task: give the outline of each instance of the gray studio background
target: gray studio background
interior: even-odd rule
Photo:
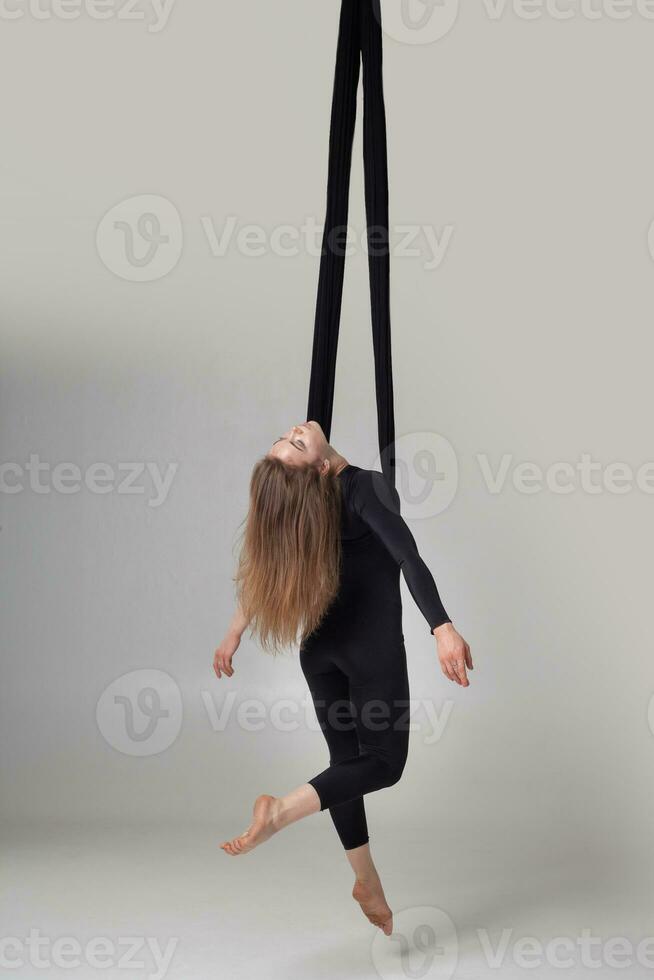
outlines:
[[[283,732],[267,711],[262,732],[249,731],[233,717],[246,699],[302,701],[306,692],[295,654],[272,660],[244,639],[232,681],[215,682],[210,660],[231,616],[234,551],[252,463],[285,428],[305,415],[318,260],[301,229],[323,220],[329,117],[338,3],[176,3],[163,25],[145,4],[129,20],[115,3],[106,19],[3,15],[0,49],[4,90],[0,236],[2,283],[1,507],[3,822],[32,871],[13,858],[21,930],[48,919],[49,848],[94,839],[120,862],[120,839],[202,841],[194,860],[210,876],[203,915],[228,892],[232,930],[245,910],[244,872],[228,866],[214,843],[243,829],[256,794],[288,792],[327,763],[322,737],[308,725]],[[651,51],[654,23],[635,3],[622,18],[607,3],[596,17],[521,16],[513,6],[467,3],[434,43],[417,43],[389,1],[385,57],[394,255],[392,277],[396,421],[410,464],[414,448],[453,447],[445,479],[454,499],[406,514],[453,619],[472,646],[476,669],[466,692],[444,681],[421,615],[405,595],[405,630],[413,694],[446,720],[438,740],[416,731],[402,784],[369,800],[369,824],[402,902],[445,907],[460,923],[521,924],[522,932],[575,934],[585,924],[639,940],[654,928],[641,899],[651,875],[652,653],[650,636],[653,469],[637,471],[654,458],[650,418],[654,261],[647,238],[654,215]],[[358,243],[348,261],[332,439],[349,460],[374,467],[376,440],[366,258]],[[165,672],[159,694],[180,724],[169,745],[140,755],[115,747],[126,704],[96,720],[97,703],[112,683],[139,670]],[[338,843],[326,816],[285,832],[303,849],[299,868],[290,842],[260,858],[283,892],[322,862],[348,883]],[[598,464],[592,493],[576,472],[569,493],[515,486],[515,466],[577,464],[585,454]],[[136,493],[90,490],[82,480],[93,464],[140,467]],[[340,967],[276,953],[280,976],[368,975],[341,950]],[[361,140],[357,129],[350,220],[359,237],[364,228]],[[202,971],[189,954],[177,977],[240,976],[245,967],[234,953],[224,973]],[[61,493],[52,471],[64,462],[80,469],[81,490]],[[105,890],[102,877],[73,859],[79,894]],[[32,455],[48,465],[38,493],[24,468]],[[489,490],[483,460],[496,474],[504,458],[508,471],[503,487]],[[124,885],[151,872],[135,859],[124,866]],[[544,905],[553,912],[550,925],[535,925],[527,916]],[[152,235],[168,237],[151,264],[144,258]],[[174,474],[162,502],[150,475]],[[228,724],[214,724],[230,691],[235,699]],[[442,895],[430,891],[446,866],[449,884]],[[161,844],[156,867],[180,851]],[[347,906],[348,928],[366,930]],[[110,928],[111,905],[96,920]],[[607,903],[593,916],[586,902]]]

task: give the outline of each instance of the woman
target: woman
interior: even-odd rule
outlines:
[[[328,808],[355,875],[354,896],[369,919],[389,936],[392,931],[392,915],[370,853],[363,795],[398,782],[407,757],[409,692],[402,623],[399,568],[436,641],[441,668],[446,678],[466,688],[469,683],[466,670],[473,667],[469,646],[453,626],[443,606],[431,574],[418,553],[413,536],[399,513],[399,498],[381,474],[353,466],[328,443],[317,421],[295,426],[275,442],[267,456],[258,462],[252,474],[249,510],[237,576],[239,607],[213,661],[217,678],[233,676],[232,661],[248,624],[266,648],[276,648],[300,640],[300,660],[330,752],[330,766],[286,797],[258,796],[251,825],[242,835],[220,845],[231,856],[246,853],[298,819]]]

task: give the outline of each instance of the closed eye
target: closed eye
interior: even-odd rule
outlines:
[[[290,444],[295,448],[302,452],[306,451],[306,447],[302,440],[295,440],[289,439]],[[285,437],[280,437],[274,441],[273,445],[276,445],[279,441],[284,441]]]

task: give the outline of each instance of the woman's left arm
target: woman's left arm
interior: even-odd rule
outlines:
[[[442,603],[434,578],[419,553],[414,537],[401,515],[399,497],[395,489],[391,491],[382,474],[376,472],[361,470],[358,475],[356,491],[356,509],[360,516],[378,536],[401,569],[410,592],[428,623],[432,634],[436,639],[438,656],[443,674],[454,682],[465,687],[469,686],[467,669],[473,669],[470,647],[453,625]]]

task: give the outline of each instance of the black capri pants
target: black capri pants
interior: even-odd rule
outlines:
[[[353,849],[367,843],[369,839],[363,795],[395,784],[401,777],[407,758],[409,738],[409,687],[404,642],[380,647],[376,634],[373,642],[328,644],[300,653],[301,665],[311,693],[318,720],[329,749],[329,767],[309,781],[319,796],[322,810],[328,809],[344,849]]]

